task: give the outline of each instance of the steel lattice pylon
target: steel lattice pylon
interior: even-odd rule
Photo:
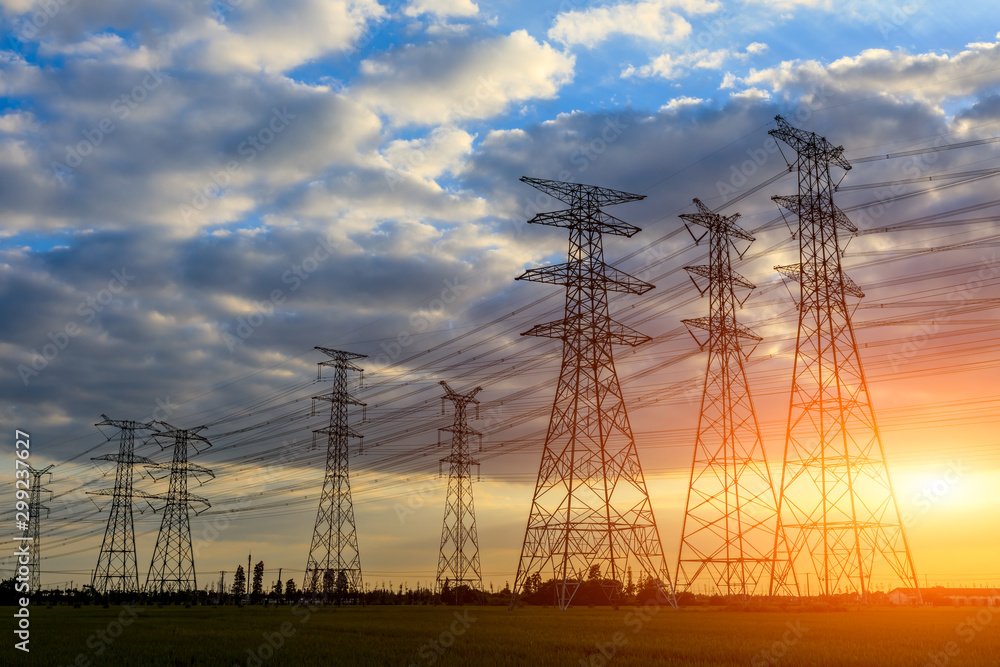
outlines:
[[[347,370],[363,371],[350,361],[367,355],[315,347],[331,358],[318,363],[318,378],[322,379],[323,367],[332,367],[334,371],[332,391],[312,398],[331,403],[329,426],[313,433],[327,435],[327,453],[325,477],[303,582],[305,591],[333,597],[338,604],[344,601],[359,601],[362,590],[362,575],[349,477],[349,438],[361,436],[348,426],[348,407],[366,405],[350,396],[347,390]]]
[[[641,200],[644,196],[586,185],[524,178],[520,180],[571,205],[567,210],[538,214],[528,222],[568,228],[570,238],[568,263],[529,270],[517,279],[566,286],[565,316],[561,320],[536,326],[523,334],[562,339],[562,364],[510,605],[514,605],[527,579],[551,567],[555,584],[556,605],[565,610],[593,566],[599,566],[601,584],[612,603],[620,598],[627,568],[634,565],[638,574],[654,582],[660,594],[675,606],[670,577],[613,360],[613,344],[638,345],[651,339],[609,317],[608,290],[642,295],[653,286],[609,266],[603,260],[602,233],[630,237],[641,230],[601,211],[601,206]]]
[[[169,485],[164,512],[145,586],[145,593],[168,593],[197,590],[197,586],[190,527],[190,511],[192,502],[205,505],[202,511],[211,507],[206,499],[188,493],[188,476],[205,475],[214,479],[214,475],[208,468],[187,461],[189,447],[200,453],[198,446],[210,447],[211,443],[198,433],[204,426],[193,429],[180,429],[160,421],[161,428],[156,437],[173,438],[173,457],[170,463],[146,464],[147,470],[169,470]]]
[[[815,134],[794,128],[778,115],[777,128],[769,132],[796,150],[799,194],[771,198],[798,218],[799,264],[775,267],[784,277],[800,282],[798,330],[778,511],[787,539],[787,554],[783,544],[776,542],[774,555],[778,562],[787,555],[794,570],[801,574],[800,556],[809,561],[810,570],[818,576],[820,594],[853,593],[867,599],[874,569],[887,566],[906,586],[919,587],[893,488],[852,325],[847,296],[864,297],[857,285],[842,271],[837,229],[853,233],[857,229],[833,201],[834,186],[830,174],[831,162],[845,170],[852,168],[840,148]],[[776,581],[787,581],[790,571],[776,566]]]
[[[29,497],[29,524],[26,532],[30,532],[29,575],[29,593],[36,593],[41,589],[40,580],[41,563],[40,524],[42,509],[48,514],[49,509],[42,504],[42,493],[50,491],[42,486],[42,477],[49,473],[54,466],[50,465],[42,469],[38,469],[28,466],[28,470],[32,476],[30,484]]]
[[[731,249],[741,256],[755,239],[736,224],[739,214],[723,216],[709,210],[699,199],[694,200],[699,212],[679,216],[686,221],[703,227],[708,230],[694,240],[698,243],[708,235],[710,265],[685,267],[701,293],[709,296],[710,316],[682,321],[690,328],[708,332],[704,343],[692,333],[701,348],[709,351],[675,581],[679,590],[688,590],[700,576],[706,576],[717,593],[746,599],[750,596],[769,593],[775,535],[778,530],[776,497],[745,372],[743,342],[758,343],[762,338],[736,320],[736,286],[751,291],[756,286],[731,269]],[[709,280],[704,290],[694,276]]]
[[[480,432],[468,426],[466,408],[471,404],[478,406],[479,402],[473,397],[483,389],[478,387],[468,394],[460,394],[452,390],[444,380],[440,382],[446,393],[441,402],[447,399],[453,402],[455,408],[454,425],[439,430],[452,433],[451,454],[439,461],[449,465],[449,477],[442,531],[436,586],[437,593],[442,590],[446,579],[454,586],[466,585],[477,591],[482,589],[482,579],[472,487],[472,466],[479,466],[479,461],[474,459],[470,453],[469,436],[481,436]]]
[[[92,460],[115,462],[115,488],[89,492],[90,495],[112,496],[112,505],[97,565],[93,575],[92,586],[97,593],[117,592],[139,593],[133,516],[133,498],[140,497],[150,501],[158,498],[153,495],[133,489],[134,468],[136,464],[153,464],[149,458],[135,455],[135,431],[140,430],[151,430],[154,423],[143,423],[127,420],[113,420],[102,414],[104,420],[95,426],[113,426],[119,429],[119,453],[92,457]]]

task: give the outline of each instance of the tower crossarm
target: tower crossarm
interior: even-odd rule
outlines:
[[[597,186],[527,177],[523,177],[519,180],[576,208],[581,208],[586,206],[597,207],[644,200],[646,196]]]
[[[344,437],[361,438],[363,436],[348,426],[344,425],[333,425],[335,426],[325,427],[312,430],[316,433],[320,433],[336,437]]]
[[[736,220],[740,217],[739,212],[729,216],[723,216],[710,210],[703,202],[696,198],[693,201],[699,210],[698,213],[682,214],[678,216],[686,221],[703,226],[710,231],[741,239],[752,243],[756,239],[736,224]]]
[[[163,471],[161,470],[184,472],[195,476],[204,475],[214,479],[215,476],[212,470],[196,463],[186,461],[184,462],[156,462],[144,464],[144,467],[150,470]]]
[[[730,282],[731,284],[740,286],[751,290],[756,289],[756,285],[752,283],[740,274],[733,271],[727,266],[719,267],[715,269],[707,265],[696,265],[694,266],[685,266],[684,269],[690,273],[711,280],[721,280]]]
[[[147,457],[134,455],[129,459],[123,458],[122,454],[118,453],[119,454],[108,454],[91,457],[91,460],[96,461],[104,461],[120,463],[127,462],[140,465],[152,465],[156,463],[153,460]]]
[[[638,227],[625,222],[597,208],[584,208],[580,209],[567,209],[536,214],[528,223],[576,229],[582,229],[593,232],[630,237],[642,230]]]
[[[687,326],[696,328],[711,332],[716,331],[734,335],[738,338],[742,338],[759,342],[763,340],[760,336],[753,332],[753,330],[737,321],[733,317],[729,316],[722,318],[712,316],[708,317],[704,317],[680,320]]]
[[[843,155],[844,146],[835,146],[826,139],[812,132],[806,131],[792,127],[781,115],[775,117],[776,128],[768,132],[769,135],[781,140],[793,148],[799,155],[817,163],[825,162],[835,164],[846,170],[853,168]]]
[[[828,218],[824,213],[822,204],[823,198],[811,195],[791,195],[789,196],[772,196],[772,201],[798,216],[813,215],[820,219],[822,225]],[[839,207],[833,206],[831,218],[837,227],[853,233],[859,230]]]
[[[828,281],[823,280],[814,269],[808,266],[804,268],[802,264],[794,264],[774,267],[777,272],[790,279],[803,283],[808,290],[821,291],[825,288],[830,294],[837,294],[841,293],[863,299],[865,295],[858,285],[848,276],[841,271],[839,277],[835,277]]]
[[[576,261],[545,267],[530,269],[516,279],[564,286],[579,285],[592,289],[606,289],[611,291],[636,294],[643,294],[655,286],[607,265],[602,261],[591,260],[586,263]]]
[[[458,424],[439,428],[440,431],[461,435],[470,435],[479,436],[483,435],[481,432],[473,428],[463,424]]]
[[[567,319],[537,325],[520,335],[528,336],[565,339],[580,330],[582,317],[574,316]],[[634,329],[615,320],[609,318],[607,335],[611,343],[634,347],[649,342],[652,338],[639,332]]]
[[[321,400],[332,403],[337,404],[351,405],[365,407],[367,404],[352,397],[346,392],[336,390],[332,392],[311,396],[315,400]]]

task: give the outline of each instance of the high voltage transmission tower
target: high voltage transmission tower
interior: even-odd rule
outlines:
[[[134,469],[136,464],[153,464],[149,458],[134,455],[136,430],[152,430],[154,424],[125,420],[113,420],[102,414],[104,420],[95,426],[113,426],[119,429],[119,450],[117,454],[110,454],[91,458],[96,461],[107,461],[116,463],[114,489],[104,489],[87,493],[94,495],[112,496],[111,509],[98,561],[91,584],[97,593],[115,592],[138,593],[139,589],[133,516],[133,497],[140,497],[150,501],[159,497],[133,489]]]
[[[28,513],[29,517],[28,530],[31,536],[28,569],[29,567],[29,591],[34,594],[40,590],[40,582],[41,562],[40,525],[42,509],[48,514],[48,508],[42,505],[42,493],[50,491],[42,487],[42,477],[48,473],[54,466],[50,465],[42,469],[38,469],[28,466],[28,471],[31,475]]]
[[[799,264],[775,267],[783,276],[800,282],[798,330],[779,502],[779,516],[787,537],[787,547],[776,539],[774,555],[777,561],[787,556],[795,570],[801,573],[801,555],[819,578],[819,594],[853,593],[868,599],[875,569],[887,566],[904,585],[919,589],[852,325],[847,297],[864,297],[860,289],[842,270],[837,230],[858,231],[833,201],[834,184],[830,172],[831,163],[847,171],[852,167],[843,156],[843,149],[812,133],[793,128],[778,115],[776,128],[768,133],[792,147],[797,152],[798,196],[773,196],[774,201],[798,217]],[[776,567],[776,576],[791,574]]]
[[[698,213],[680,215],[686,221],[707,229],[694,240],[698,243],[708,235],[709,265],[685,267],[701,293],[709,297],[710,316],[682,321],[690,328],[707,332],[707,340],[701,341],[692,333],[701,348],[709,351],[675,581],[679,590],[689,590],[700,576],[705,576],[718,594],[743,597],[769,593],[775,535],[779,531],[775,493],[744,368],[744,343],[758,344],[762,338],[736,320],[736,308],[744,302],[736,297],[737,286],[748,293],[756,287],[731,268],[731,249],[741,258],[755,238],[735,224],[740,214],[725,217],[713,212],[695,198]],[[709,281],[705,289],[695,280],[695,276]]]
[[[451,454],[440,461],[449,464],[449,477],[442,531],[436,586],[437,591],[442,591],[446,580],[454,587],[465,585],[476,591],[482,590],[482,579],[472,487],[472,466],[479,466],[479,461],[473,458],[470,452],[469,441],[470,436],[481,436],[480,432],[467,426],[467,405],[476,405],[477,419],[479,402],[474,396],[483,389],[478,387],[466,395],[453,391],[445,381],[440,381],[446,395],[442,397],[442,410],[446,399],[453,402],[455,410],[453,425],[438,430],[452,433]]]
[[[348,424],[348,406],[366,406],[350,396],[347,390],[347,370],[364,371],[351,361],[367,357],[361,354],[315,347],[331,358],[318,363],[318,378],[322,379],[323,367],[334,368],[333,384],[331,392],[312,397],[331,403],[329,426],[313,432],[327,436],[327,455],[325,476],[303,582],[305,591],[334,597],[337,604],[351,600],[358,602],[362,591],[362,575],[349,477],[349,437],[362,438]]]
[[[168,593],[197,590],[196,576],[190,526],[190,511],[192,503],[204,504],[202,511],[210,506],[206,499],[188,493],[188,476],[204,475],[214,479],[214,474],[205,467],[189,462],[189,448],[200,454],[199,444],[204,448],[210,447],[211,443],[198,433],[204,426],[193,429],[179,429],[164,422],[158,422],[162,428],[156,437],[173,438],[173,457],[170,463],[146,464],[147,469],[169,470],[169,486],[162,520],[145,586],[146,593]]]
[[[519,279],[566,286],[565,318],[537,326],[522,334],[562,339],[562,364],[518,567],[511,607],[531,575],[551,570],[555,586],[555,602],[565,611],[584,579],[596,578],[612,603],[620,599],[627,570],[634,564],[641,576],[652,582],[663,597],[674,604],[672,585],[612,356],[612,344],[639,345],[650,338],[610,318],[607,291],[642,294],[654,287],[608,265],[603,261],[602,233],[631,237],[641,229],[603,213],[601,206],[641,200],[644,196],[592,186],[528,178],[520,180],[571,205],[569,209],[538,214],[528,222],[569,228],[569,262],[526,271]]]

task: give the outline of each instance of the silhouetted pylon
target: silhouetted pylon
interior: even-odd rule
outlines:
[[[840,148],[813,133],[795,129],[778,115],[776,128],[768,133],[792,147],[797,152],[798,195],[771,198],[798,218],[799,264],[775,267],[785,278],[800,282],[798,331],[778,508],[787,541],[788,554],[783,543],[775,541],[776,581],[786,581],[790,572],[779,565],[787,556],[798,574],[806,568],[817,575],[819,594],[854,593],[866,600],[873,587],[871,581],[877,568],[886,568],[904,585],[918,590],[918,583],[905,534],[853,329],[847,297],[864,297],[858,286],[842,271],[837,231],[856,232],[856,228],[832,200],[835,187],[830,174],[831,163],[845,170],[852,168]]]
[[[212,471],[202,466],[189,462],[189,448],[200,454],[199,445],[204,448],[210,447],[211,443],[198,433],[204,426],[193,429],[180,429],[160,421],[161,429],[156,437],[172,438],[173,454],[171,463],[146,464],[147,469],[169,471],[169,484],[163,516],[145,586],[146,593],[168,593],[197,590],[196,574],[191,536],[190,521],[191,504],[196,503],[204,505],[196,514],[210,507],[208,500],[188,493],[188,477],[203,475],[214,478]]]
[[[54,465],[50,465],[39,470],[28,465],[28,471],[31,475],[29,494],[29,520],[28,531],[31,536],[28,569],[29,567],[29,593],[37,593],[41,588],[40,582],[41,564],[41,530],[40,525],[43,510],[48,515],[49,509],[42,504],[42,493],[49,493],[48,489],[44,488],[42,484],[42,476],[49,474]]]
[[[337,604],[349,600],[359,601],[363,587],[361,566],[349,476],[349,438],[362,438],[348,424],[348,406],[366,406],[347,392],[347,370],[362,372],[351,360],[367,357],[361,354],[315,347],[331,358],[318,363],[318,377],[322,379],[322,369],[326,367],[334,368],[333,385],[330,392],[312,398],[331,403],[329,426],[313,432],[326,436],[327,446],[326,471],[303,582],[303,590],[334,598]]]
[[[569,262],[526,271],[519,279],[566,286],[565,316],[561,320],[535,326],[523,335],[557,338],[563,340],[561,368],[515,582],[511,607],[531,575],[551,572],[555,585],[555,603],[565,611],[583,581],[595,574],[612,603],[620,599],[627,570],[632,566],[645,580],[653,582],[663,599],[675,605],[670,577],[612,355],[613,344],[637,346],[650,338],[610,318],[607,291],[642,294],[654,287],[607,265],[603,259],[602,235],[606,233],[630,237],[641,230],[601,211],[602,206],[641,200],[644,196],[594,186],[527,178],[520,180],[571,205],[567,210],[538,214],[528,222],[568,228],[570,237]]]
[[[112,496],[111,509],[97,565],[93,574],[92,586],[97,593],[116,592],[139,593],[133,515],[133,499],[139,496],[148,502],[161,499],[157,496],[133,489],[135,464],[153,464],[149,458],[134,455],[136,430],[152,430],[153,422],[144,423],[128,420],[113,420],[102,414],[104,420],[95,426],[113,426],[119,429],[119,453],[92,457],[94,461],[107,461],[116,463],[114,488],[87,492],[91,495]]]
[[[756,286],[731,269],[731,249],[741,257],[755,238],[735,224],[740,214],[723,216],[708,209],[700,200],[694,200],[699,212],[679,216],[708,230],[695,238],[696,244],[708,235],[709,265],[685,267],[701,293],[709,297],[710,316],[682,321],[691,329],[707,332],[707,340],[701,341],[692,333],[701,348],[709,351],[675,581],[679,590],[688,590],[703,576],[717,594],[746,598],[769,593],[775,535],[778,529],[776,496],[744,367],[744,343],[758,344],[762,338],[736,320],[736,309],[746,298],[738,300],[734,289],[754,290]],[[708,279],[704,289],[694,277]]]
[[[480,432],[468,426],[467,407],[471,404],[477,406],[477,417],[479,401],[474,396],[483,389],[478,387],[466,395],[454,392],[445,381],[440,381],[446,393],[442,400],[448,399],[454,404],[455,410],[453,425],[439,430],[452,433],[451,455],[441,459],[441,463],[450,466],[436,582],[436,589],[440,593],[446,580],[454,587],[464,585],[478,591],[482,589],[482,581],[479,550],[472,487],[472,466],[478,467],[480,462],[471,455],[469,444],[470,436],[481,436]]]

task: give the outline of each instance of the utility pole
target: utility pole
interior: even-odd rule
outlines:
[[[364,408],[365,404],[353,398],[347,391],[347,370],[364,372],[351,361],[366,358],[361,354],[315,347],[331,358],[318,363],[318,379],[322,379],[323,367],[334,368],[333,386],[330,392],[312,398],[331,403],[329,426],[313,432],[327,437],[327,459],[325,476],[303,582],[303,589],[313,594],[322,591],[325,597],[333,594],[337,604],[346,601],[361,602],[360,594],[363,589],[361,566],[349,476],[349,437],[362,438],[348,424],[348,408],[353,405]]]
[[[687,227],[697,243],[708,236],[710,265],[685,267],[699,291],[709,297],[710,316],[683,320],[701,348],[709,351],[675,581],[680,590],[688,590],[699,576],[706,576],[720,594],[748,601],[750,596],[769,593],[775,535],[779,532],[776,497],[744,366],[743,343],[757,344],[763,339],[738,321],[735,313],[756,286],[732,269],[731,249],[741,258],[755,238],[736,224],[739,214],[724,217],[708,209],[700,200],[694,199],[698,213],[680,215],[684,221],[706,228],[699,237]],[[693,331],[707,332],[707,340],[700,342]],[[747,291],[742,300],[736,298],[736,287]],[[709,281],[704,289],[695,277]]]
[[[190,510],[193,503],[205,505],[197,514],[211,507],[207,500],[188,492],[188,474],[197,478],[201,475],[214,478],[212,471],[202,466],[189,462],[189,448],[198,453],[204,448],[210,447],[211,443],[198,433],[204,426],[193,429],[180,429],[165,422],[158,422],[162,428],[157,437],[172,439],[173,457],[170,463],[147,464],[145,468],[156,471],[169,470],[169,480],[167,500],[145,586],[146,593],[170,593],[197,590],[197,585],[190,526]],[[160,446],[166,449],[170,444]]]
[[[102,414],[103,421],[95,426],[113,426],[119,429],[119,450],[117,454],[109,454],[91,458],[96,461],[108,461],[116,463],[114,488],[87,492],[91,495],[112,496],[112,505],[98,561],[91,584],[95,591],[102,594],[110,592],[139,593],[133,514],[133,498],[139,496],[148,502],[160,498],[133,488],[134,468],[136,464],[153,464],[152,460],[134,454],[136,430],[153,430],[153,422],[143,423],[127,420],[113,420]]]
[[[798,329],[781,484],[778,502],[779,516],[787,538],[787,547],[775,539],[775,579],[787,581],[791,568],[781,571],[780,562],[786,556],[795,568],[808,568],[817,574],[819,594],[829,596],[843,590],[868,600],[875,568],[888,567],[900,581],[920,592],[852,324],[848,297],[862,298],[864,292],[842,271],[838,232],[855,233],[857,228],[834,203],[831,164],[848,171],[852,166],[843,156],[844,149],[811,132],[795,129],[778,115],[776,128],[768,133],[792,147],[797,152],[798,195],[771,198],[798,218],[799,264],[774,267],[787,279],[799,282]]]
[[[455,393],[445,381],[440,381],[446,395],[442,397],[442,412],[445,399],[452,401],[455,408],[453,425],[438,430],[452,433],[451,454],[439,461],[449,465],[449,481],[443,523],[436,583],[436,592],[440,592],[447,578],[455,587],[465,585],[476,591],[482,591],[482,580],[476,523],[473,500],[471,468],[479,465],[479,461],[473,458],[470,452],[469,436],[481,436],[480,432],[468,426],[467,406],[475,404],[477,420],[479,402],[475,397],[483,388],[477,387],[468,394]]]
[[[607,291],[642,294],[654,287],[604,263],[602,234],[631,237],[641,229],[604,213],[600,207],[641,200],[644,196],[593,186],[524,177],[520,180],[570,205],[569,209],[535,215],[529,223],[568,228],[570,237],[568,262],[526,271],[519,279],[566,287],[565,314],[561,320],[535,326],[523,335],[562,339],[562,363],[511,600],[512,608],[529,577],[544,571],[555,580],[555,602],[562,611],[568,608],[581,585],[597,566],[600,586],[612,604],[621,599],[624,575],[630,563],[655,583],[662,599],[675,607],[674,593],[612,354],[613,344],[638,346],[650,338],[610,318]]]

